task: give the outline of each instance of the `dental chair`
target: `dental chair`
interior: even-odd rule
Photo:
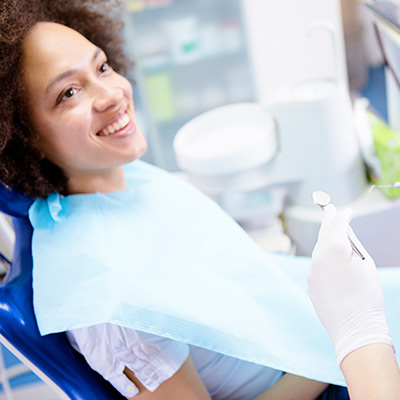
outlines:
[[[82,356],[73,350],[64,333],[41,336],[38,330],[33,310],[32,291],[32,267],[31,244],[32,228],[28,219],[28,209],[33,200],[0,185],[0,211],[12,217],[16,237],[12,261],[4,279],[0,284],[0,342],[24,364],[28,367],[56,392],[61,399],[80,400],[117,400],[125,398],[97,373],[90,368]]]

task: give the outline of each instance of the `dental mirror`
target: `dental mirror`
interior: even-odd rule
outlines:
[[[326,192],[319,190],[312,192],[312,197],[313,201],[316,205],[320,206],[322,210],[329,204],[330,204],[331,199],[329,195]],[[365,257],[357,247],[350,237],[348,236],[351,246],[354,252],[364,261]]]
[[[312,198],[314,203],[322,208],[322,209],[330,203],[331,199],[329,195],[326,192],[319,190],[312,192]]]

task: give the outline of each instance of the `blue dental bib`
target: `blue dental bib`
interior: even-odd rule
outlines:
[[[97,193],[65,196],[54,194],[45,199],[37,199],[30,208],[29,216],[34,229],[32,241],[34,308],[41,335],[107,322],[181,341],[308,378],[345,386],[344,378],[337,366],[333,347],[327,334],[318,320],[306,292],[306,275],[310,259],[266,254],[218,205],[191,185],[155,167],[140,161],[136,161],[124,167],[128,189],[110,194]]]

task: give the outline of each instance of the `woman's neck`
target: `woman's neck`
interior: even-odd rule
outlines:
[[[123,166],[117,168],[112,170],[102,171],[90,174],[86,173],[79,173],[68,175],[67,190],[67,194],[80,194],[100,192],[101,193],[110,193],[120,191],[126,189],[126,185]]]

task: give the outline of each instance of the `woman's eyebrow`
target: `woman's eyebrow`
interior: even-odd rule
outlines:
[[[58,75],[50,82],[45,91],[45,93],[48,93],[54,85],[63,80],[76,73],[77,71],[76,69],[72,68]],[[99,54],[103,53],[103,50],[99,48],[96,48],[96,50],[93,55],[92,60],[93,63],[99,55]]]

